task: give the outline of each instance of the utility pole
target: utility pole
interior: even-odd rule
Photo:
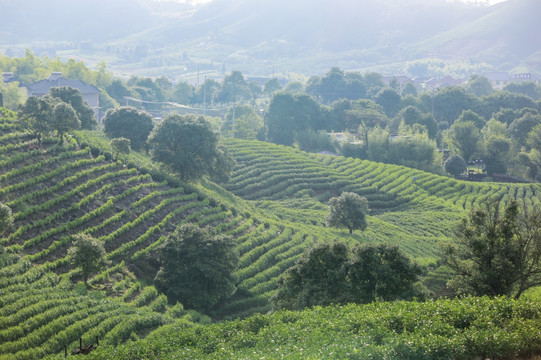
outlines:
[[[204,111],[204,116],[206,116],[206,76],[205,74],[204,90],[204,106],[203,113]]]

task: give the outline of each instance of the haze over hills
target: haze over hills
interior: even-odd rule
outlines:
[[[119,0],[115,1],[81,2],[23,0],[16,3],[0,0],[3,21],[0,26],[1,51],[33,47],[38,55],[47,41],[48,55],[70,56],[79,55],[88,60],[106,60],[109,66],[156,74],[165,72],[176,75],[200,69],[204,71],[240,70],[244,73],[265,75],[293,72],[311,75],[325,73],[330,67],[338,66],[346,70],[362,70],[375,68],[384,73],[405,73],[409,62],[433,57],[485,64],[484,68],[493,70],[540,72],[541,40],[535,36],[541,29],[536,17],[541,11],[541,3],[536,0],[510,0],[496,5],[476,7],[455,2],[418,0],[400,1],[389,0],[367,1],[340,0],[331,2],[324,0],[305,1],[267,0],[217,0],[198,6],[169,2],[133,1]],[[84,41],[92,46],[83,52],[80,46]],[[65,44],[51,52],[50,48],[61,42]]]

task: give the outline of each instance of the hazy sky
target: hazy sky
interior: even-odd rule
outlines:
[[[446,0],[450,2],[457,1],[458,1],[466,3],[470,3],[477,4],[475,3],[482,4],[486,4],[487,3],[491,5],[502,2],[507,1],[505,0]],[[208,3],[214,1],[212,0],[176,0],[176,1],[184,3],[190,3],[195,4]],[[168,1],[166,0],[153,0],[156,1]]]

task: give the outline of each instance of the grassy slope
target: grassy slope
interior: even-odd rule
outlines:
[[[233,321],[207,326],[184,327],[167,325],[141,341],[127,343],[117,348],[105,347],[89,355],[88,359],[125,359],[130,358],[145,359],[166,358],[174,359],[382,359],[413,359],[417,360],[454,359],[511,359],[521,355],[526,358],[541,351],[541,310],[539,298],[531,297],[517,301],[506,299],[471,298],[420,303],[412,302],[374,303],[367,305],[357,305],[317,307],[299,312],[280,311],[269,315],[257,315],[241,321]]]
[[[112,266],[90,280],[94,287],[115,298],[122,310],[129,303],[136,307],[149,307],[149,316],[154,322],[147,326],[126,320],[129,324],[120,341],[130,336],[144,335],[161,324],[173,321],[155,290],[135,280],[133,272],[144,280],[152,277],[150,262],[154,250],[175,227],[187,221],[216,227],[235,237],[240,255],[238,295],[215,310],[214,316],[240,315],[269,310],[268,298],[274,293],[278,276],[296,261],[305,249],[318,241],[341,239],[356,242],[376,241],[397,243],[409,254],[418,258],[434,259],[437,255],[437,243],[450,235],[454,222],[481,196],[496,194],[504,202],[511,196],[523,201],[526,207],[537,204],[537,185],[512,185],[463,183],[410,169],[338,157],[330,157],[303,153],[293,149],[264,143],[230,140],[227,144],[239,162],[231,181],[222,187],[206,180],[196,187],[170,180],[156,171],[156,166],[143,154],[131,153],[126,166],[109,160],[108,141],[98,132],[79,132],[74,140],[61,146],[47,139],[41,147],[13,125],[14,114],[4,111],[0,123],[0,200],[13,208],[16,221],[14,230],[0,241],[9,251],[22,253],[23,261],[1,268],[0,301],[7,301],[11,286],[36,280],[25,264],[31,264],[37,273],[55,272],[61,279],[47,285],[52,288],[79,280],[78,272],[69,265],[68,250],[70,233],[87,232],[104,242]],[[368,230],[350,235],[344,230],[330,229],[322,226],[327,207],[322,202],[343,190],[357,191],[368,198],[373,209]],[[111,326],[99,334],[105,337],[118,324],[104,318],[82,319],[67,318],[63,328],[73,329],[69,336],[70,342],[94,328]],[[15,323],[3,329],[13,334],[11,340],[37,349],[41,344],[27,343],[36,331],[48,328],[52,320],[41,319],[31,331],[19,331]],[[21,322],[30,320],[33,315],[26,304],[20,303]],[[12,350],[0,348],[0,354],[9,357],[21,349]],[[61,342],[57,342],[53,351],[60,351]],[[68,285],[59,290],[70,291]]]

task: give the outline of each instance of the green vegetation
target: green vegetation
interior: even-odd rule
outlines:
[[[485,206],[472,210],[468,218],[464,219],[458,231],[458,238],[455,243],[445,244],[444,253],[446,262],[457,274],[449,284],[459,293],[494,296],[506,295],[518,298],[529,288],[541,285],[541,215],[538,209],[528,214],[523,214],[518,208],[517,202],[512,200],[501,214],[498,204],[494,202],[488,202]]]
[[[355,193],[347,192],[343,192],[340,196],[329,199],[329,212],[326,218],[327,225],[333,227],[344,227],[348,229],[350,234],[356,229],[365,230],[367,226],[366,216],[369,211],[367,200]]]
[[[347,359],[457,359],[472,360],[482,358],[500,358],[509,359],[521,356],[528,357],[541,351],[541,308],[537,298],[525,298],[517,301],[504,298],[465,298],[453,300],[442,300],[423,302],[377,302],[367,305],[356,305],[317,307],[299,312],[281,311],[268,315],[258,315],[245,319],[210,325],[188,327],[183,324],[168,325],[148,335],[146,339],[127,343],[116,347],[104,346],[89,355],[88,359],[123,359],[130,358],[145,359],[168,358],[217,359],[283,358],[294,359],[318,358],[323,359],[349,358]]]
[[[288,269],[279,280],[279,288],[272,300],[275,307],[296,310],[300,310],[317,305],[322,305],[356,303],[369,303],[377,300],[388,301],[400,299],[410,299],[423,295],[414,289],[414,285],[420,272],[420,268],[407,257],[403,255],[397,247],[381,244],[376,246],[367,244],[362,246],[357,244],[350,248],[347,244],[340,242],[318,244],[305,252],[295,265]]]
[[[61,144],[44,134],[40,145],[33,135],[21,130],[15,112],[2,109],[0,122],[0,201],[12,209],[14,225],[0,240],[4,251],[0,255],[0,303],[19,307],[2,307],[7,315],[18,314],[3,330],[9,331],[9,345],[0,346],[0,356],[7,358],[38,358],[63,351],[63,343],[75,348],[80,335],[88,342],[100,335],[100,345],[114,345],[133,339],[132,347],[118,348],[120,352],[160,346],[149,342],[175,329],[192,327],[187,314],[194,320],[201,319],[200,315],[171,306],[151,283],[160,267],[157,250],[166,243],[167,236],[185,223],[194,223],[201,227],[209,226],[232,238],[239,256],[238,268],[235,272],[237,292],[207,311],[215,319],[250,315],[271,310],[270,298],[277,292],[279,277],[298,261],[308,248],[323,242],[394,244],[425,267],[435,267],[440,253],[437,243],[450,239],[456,224],[465,211],[494,196],[502,207],[514,198],[526,210],[539,205],[537,184],[468,183],[408,168],[343,157],[311,154],[288,147],[254,141],[226,139],[224,144],[236,161],[230,181],[220,186],[205,178],[198,184],[186,184],[168,173],[142,153],[132,150],[123,161],[114,161],[110,141],[99,131],[77,131]],[[371,208],[365,232],[356,233],[324,227],[328,199],[345,191],[365,196]],[[109,265],[88,278],[89,290],[75,284],[84,280],[84,273],[72,265],[68,250],[72,245],[72,234],[89,234],[104,246]],[[33,306],[51,306],[51,313],[27,330],[18,329],[34,312]],[[74,315],[59,316],[62,303],[56,299],[73,298],[79,308],[69,308]],[[431,277],[444,283],[451,275],[442,270]],[[524,347],[513,347],[515,352],[530,351]],[[196,327],[200,333],[214,328]],[[52,300],[46,305],[41,305],[41,298]]]

